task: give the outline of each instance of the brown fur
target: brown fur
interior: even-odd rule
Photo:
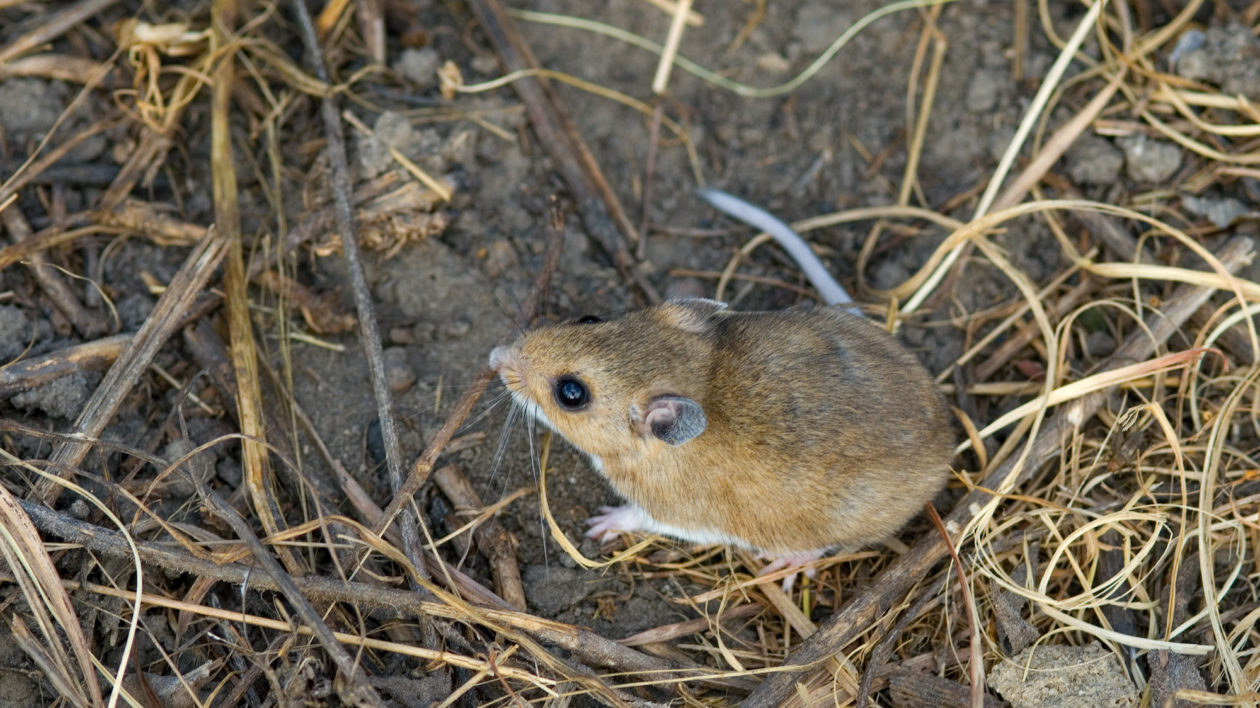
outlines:
[[[660,521],[680,528],[712,530],[743,540],[750,547],[778,554],[841,546],[852,549],[887,538],[923,507],[946,482],[953,438],[946,408],[928,372],[896,340],[868,321],[833,308],[744,313],[721,310],[708,301],[676,301],[601,323],[555,325],[527,333],[507,350],[509,363],[499,369],[510,388],[537,404],[559,432],[580,449],[604,460],[604,474],[619,492]],[[706,431],[685,443],[672,447],[635,426],[633,416],[659,395],[684,396],[700,403],[708,420]],[[590,389],[590,404],[582,411],[568,412],[553,399],[551,384],[564,374],[576,376]]]

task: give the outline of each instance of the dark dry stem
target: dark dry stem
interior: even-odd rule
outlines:
[[[75,372],[96,370],[107,366],[131,343],[133,334],[121,334],[61,349],[38,357],[18,361],[0,368],[0,398],[20,391],[32,389]]]
[[[906,553],[900,556],[788,656],[783,665],[786,670],[770,675],[741,705],[752,707],[781,705],[791,693],[800,673],[837,654],[859,633],[864,632],[947,553],[945,542],[937,533],[927,533]],[[960,501],[946,519],[946,527],[960,531],[968,526],[974,513],[990,502],[991,494],[1018,466],[1019,474],[1013,482],[1015,489],[1046,461],[1060,454],[1063,441],[1095,414],[1107,399],[1109,392],[1101,391],[1063,405],[1045,420],[1025,460],[1015,455],[996,468],[971,492]],[[1148,359],[1156,348],[1171,336],[1216,290],[1212,288],[1185,285],[1177,289],[1162,311],[1153,312],[1146,318],[1146,329],[1137,329],[1104,363],[1100,370],[1105,371]],[[1217,255],[1227,270],[1234,274],[1253,257],[1251,239],[1240,237],[1226,242]]]
[[[51,302],[85,339],[97,337],[105,331],[105,322],[88,311],[66,281],[62,272],[53,266],[44,251],[31,255],[26,264],[28,270]],[[23,243],[33,236],[32,228],[16,203],[0,212],[0,218],[14,243]]]
[[[510,605],[523,611],[527,608],[525,596],[511,536],[495,517],[490,517],[472,531],[478,549],[490,563],[497,593]],[[433,477],[438,487],[449,500],[457,511],[475,511],[483,506],[482,500],[457,465],[448,465],[435,471]]]
[[[867,661],[855,700],[855,708],[864,708],[867,704],[877,674],[887,669],[885,665],[900,637],[907,627],[919,616],[923,609],[948,583],[948,575],[944,574],[938,581],[923,591],[915,601],[901,616],[874,648]]]
[[[78,3],[62,10],[51,17],[45,22],[0,50],[0,65],[55,39],[74,27],[104,10],[119,0],[83,0]]]
[[[363,270],[356,226],[351,205],[351,183],[340,119],[340,112],[335,96],[329,94],[320,98],[320,106],[331,169],[331,183],[337,226],[346,262],[360,327],[360,338],[367,360],[384,450],[391,491],[397,495],[403,485],[401,452],[392,411],[392,398],[384,368],[379,332],[370,292]],[[326,85],[331,81],[309,13],[303,0],[296,0],[292,3],[308,60],[316,76]],[[418,573],[425,574],[418,529],[423,523],[410,513],[404,513],[400,526],[404,553]],[[425,537],[430,535],[425,527]]]

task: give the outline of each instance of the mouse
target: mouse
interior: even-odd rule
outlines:
[[[831,552],[850,552],[888,539],[932,500],[948,481],[955,437],[947,407],[929,372],[896,338],[848,306],[799,306],[780,311],[737,311],[715,300],[687,297],[604,320],[593,315],[537,328],[492,351],[488,360],[516,404],[579,449],[626,503],[605,508],[587,521],[589,537],[607,541],[624,532],[656,533],[699,544],[726,544],[754,551],[770,562],[760,573],[805,566]],[[838,305],[849,298],[843,290],[828,297]],[[783,581],[789,591],[796,572]]]

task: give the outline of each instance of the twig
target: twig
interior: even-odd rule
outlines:
[[[813,635],[804,641],[784,662],[784,670],[768,677],[742,705],[752,707],[780,705],[792,691],[799,672],[840,652],[851,639],[867,628],[947,553],[946,543],[936,533],[926,535],[838,611]],[[1042,463],[1060,453],[1062,441],[1096,413],[1109,396],[1109,392],[1103,391],[1087,396],[1057,411],[1045,422],[1024,459],[1014,455],[995,469],[979,484],[980,488],[966,495],[946,518],[946,527],[954,531],[966,528],[973,516],[991,500],[991,489],[997,489],[1008,476],[1018,470],[1018,475],[1011,483],[1018,485],[1034,473]],[[1185,285],[1179,288],[1167,302],[1162,312],[1154,312],[1146,319],[1146,327],[1139,329],[1105,361],[1102,370],[1108,370],[1149,358],[1157,345],[1169,338],[1216,290],[1209,288]],[[1252,242],[1246,238],[1236,238],[1224,245],[1218,255],[1223,265],[1232,273],[1252,259]]]
[[[351,185],[344,141],[339,117],[340,113],[335,96],[327,95],[321,98],[321,111],[331,168],[331,183],[338,229],[348,269],[360,327],[360,337],[367,359],[385,453],[388,476],[392,490],[397,496],[404,483],[400,448],[392,410],[392,398],[384,368],[380,336],[370,291],[363,270],[356,226],[351,205]],[[309,12],[303,0],[296,0],[292,3],[306,51],[307,58],[317,77],[327,85],[331,82]],[[424,573],[418,531],[420,521],[413,515],[407,512],[400,523],[404,553],[419,572]]]
[[[385,4],[384,0],[356,0],[355,6],[368,57],[372,62],[383,65],[386,61],[386,38],[384,8]]]
[[[473,535],[481,552],[490,562],[497,592],[509,604],[523,611],[526,607],[525,597],[515,553],[509,534],[495,518],[491,517],[473,530]],[[448,465],[434,472],[434,480],[441,491],[452,503],[457,511],[477,510],[483,506],[482,501],[457,465]]]
[[[483,610],[482,621],[507,625],[572,652],[584,661],[620,671],[648,673],[675,672],[701,667],[683,667],[623,646],[585,628],[544,619],[503,608]],[[290,576],[277,568],[305,596],[319,603],[348,603],[366,609],[392,610],[417,617],[437,616],[466,621],[475,620],[445,604],[426,599],[412,591],[318,576]],[[143,562],[171,571],[241,585],[247,581],[256,590],[281,591],[281,586],[270,573],[259,574],[256,568],[238,563],[221,563],[197,557],[164,544],[135,541]],[[121,533],[81,521],[33,502],[18,499],[19,504],[39,530],[109,557],[131,558],[130,548]],[[748,686],[746,681],[728,681],[722,685]]]
[[[425,451],[413,464],[406,482],[384,510],[381,520],[373,529],[376,534],[383,534],[400,510],[425,483],[432,471],[436,461],[494,377],[494,372],[487,367],[482,370],[465,391],[444,423],[431,440]],[[557,267],[563,242],[563,224],[558,205],[553,204],[548,243],[543,265],[536,277],[532,290],[522,306],[518,319],[513,326],[511,336],[523,329],[534,317],[549,286],[551,278]]]
[[[57,310],[63,314],[72,325],[84,338],[93,339],[105,331],[105,322],[103,318],[94,316],[85,307],[63,277],[61,272],[49,261],[46,253],[40,252],[31,256],[26,265],[32,275]],[[14,243],[24,242],[32,236],[32,229],[17,205],[12,206],[0,212],[0,216]]]
[[[641,208],[640,227],[637,235],[636,256],[640,261],[646,259],[647,239],[650,221],[653,188],[655,181],[656,162],[659,143],[660,124],[663,111],[663,106],[659,101],[653,111],[648,136],[648,147],[643,182]]]
[[[984,361],[977,365],[972,375],[973,380],[979,382],[987,381],[1011,360],[1010,359],[1026,347],[1040,333],[1036,326],[1027,326],[1008,336]],[[1082,301],[1098,290],[1101,284],[1097,279],[1083,278],[1082,282],[1054,301],[1047,311],[1058,321],[1064,317]]]
[[[35,358],[23,360],[0,368],[0,398],[16,392],[31,389],[75,372],[103,368],[113,362],[132,340],[132,334],[120,334],[79,345],[69,347]]]
[[[863,673],[855,699],[855,708],[866,708],[876,675],[888,669],[886,662],[892,650],[905,630],[924,608],[948,583],[948,576],[946,575],[939,579],[935,587],[923,590],[912,606],[907,609],[888,632],[880,640],[870,655]]]

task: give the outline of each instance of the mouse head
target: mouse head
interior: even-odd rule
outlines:
[[[490,366],[496,370],[518,404],[586,452],[601,457],[629,452],[628,447],[684,445],[704,432],[708,424],[702,404],[705,399],[714,327],[725,305],[710,299],[674,300],[606,322],[592,316],[528,332],[511,345],[498,347],[490,355]]]

